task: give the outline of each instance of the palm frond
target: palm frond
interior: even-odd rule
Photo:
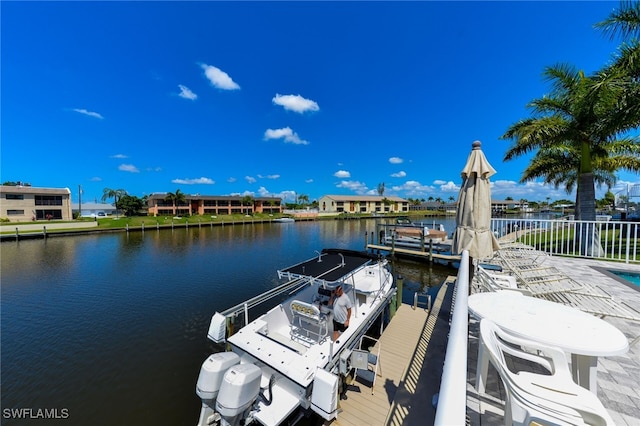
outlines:
[[[625,39],[631,37],[638,37],[640,34],[640,4],[636,1],[621,1],[619,9],[613,11],[608,18],[594,25],[595,28],[601,30],[613,40],[618,35]]]

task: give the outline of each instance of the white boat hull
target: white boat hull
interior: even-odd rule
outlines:
[[[337,402],[341,380],[350,371],[349,358],[352,349],[359,345],[361,338],[390,303],[396,291],[391,273],[386,269],[386,262],[375,262],[358,266],[349,255],[337,253],[324,253],[316,258],[278,272],[281,277],[306,280],[289,298],[245,326],[225,340],[232,351],[238,355],[241,364],[252,364],[258,366],[262,372],[261,391],[262,397],[258,398],[250,409],[245,412],[241,422],[277,426],[300,412],[307,414],[313,411],[328,421],[337,417]],[[333,342],[332,311],[324,303],[328,298],[327,292],[341,284],[353,305],[349,327]],[[199,424],[204,426],[203,419],[218,420],[210,402],[203,405]],[[316,274],[311,271],[321,267],[326,268]],[[220,424],[226,424],[224,418],[219,418]],[[210,330],[210,336],[217,334]],[[269,401],[264,395],[270,396]]]

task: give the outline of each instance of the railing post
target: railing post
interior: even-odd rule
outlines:
[[[632,223],[628,221],[626,229],[627,231],[626,239],[627,243],[626,244],[626,250],[625,263],[629,263],[630,259],[630,250],[631,246],[630,245],[631,235],[631,231]],[[634,233],[637,234],[637,228]]]

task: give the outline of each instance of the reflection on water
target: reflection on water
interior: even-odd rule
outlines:
[[[278,282],[275,270],[309,258],[324,246],[363,250],[365,234],[376,230],[374,221],[355,220],[210,227],[93,235],[5,243],[1,244],[1,322],[2,408],[67,409],[70,416],[64,424],[143,424],[192,425],[196,423],[200,404],[194,390],[199,368],[211,348],[205,336],[211,315],[275,286]],[[424,291],[427,286],[440,284],[452,271],[443,267],[403,261],[395,264],[395,273],[404,276],[404,301],[411,302],[413,291]],[[22,424],[26,422],[4,418],[2,424]]]

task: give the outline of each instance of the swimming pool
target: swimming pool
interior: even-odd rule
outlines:
[[[609,269],[609,273],[610,272],[620,278],[636,286],[640,287],[640,273],[633,272],[629,271],[620,271],[613,269]]]

